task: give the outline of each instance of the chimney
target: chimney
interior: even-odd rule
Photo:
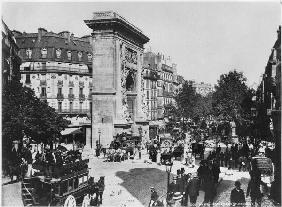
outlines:
[[[73,40],[74,36],[73,32],[70,37],[70,40]]]
[[[70,41],[70,32],[68,31],[63,31],[59,33],[59,34],[68,40],[69,43]]]
[[[40,42],[43,35],[45,35],[47,32],[47,30],[43,28],[38,28],[38,41]]]

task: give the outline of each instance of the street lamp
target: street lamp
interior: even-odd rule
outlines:
[[[168,195],[169,185],[170,179],[170,175],[172,168],[173,162],[171,161],[167,161],[165,165],[166,166],[167,178],[167,198],[168,200]]]
[[[99,137],[99,148],[100,146],[100,140],[101,132],[101,128],[98,129]]]

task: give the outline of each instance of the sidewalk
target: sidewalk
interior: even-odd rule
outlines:
[[[5,177],[6,178],[2,178],[2,191],[1,206],[15,206],[17,207],[24,206],[22,201],[21,192],[21,182],[17,182],[15,183],[9,184],[10,179]]]

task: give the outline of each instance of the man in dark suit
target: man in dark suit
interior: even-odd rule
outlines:
[[[190,179],[189,178],[188,183],[186,189],[185,195],[189,196],[190,201],[191,205],[192,206],[196,206],[197,197],[199,196],[200,181],[199,178],[194,175],[192,175]],[[187,199],[185,204],[187,205],[187,201],[188,201]]]
[[[231,192],[230,200],[231,204],[231,206],[244,206],[246,202],[245,199],[244,191],[240,188],[241,184],[239,181],[236,181],[235,183],[235,187]]]

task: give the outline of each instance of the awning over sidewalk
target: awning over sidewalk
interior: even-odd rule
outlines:
[[[65,130],[61,131],[61,135],[78,134],[81,134],[83,132],[79,129],[81,128],[66,128]]]

